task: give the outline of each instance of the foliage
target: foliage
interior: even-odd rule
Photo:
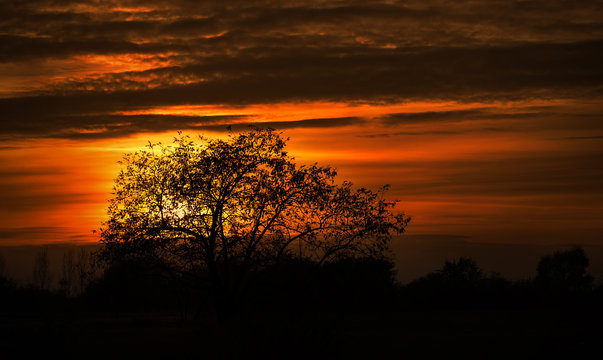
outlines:
[[[44,291],[50,289],[52,280],[52,276],[50,272],[49,258],[48,254],[48,250],[44,248],[39,251],[36,255],[32,276],[33,286],[38,289]]]
[[[539,262],[537,268],[537,282],[548,290],[557,292],[562,291],[576,292],[577,291],[586,291],[591,289],[593,281],[593,277],[587,274],[586,268],[590,265],[588,258],[582,248],[577,247],[571,250],[555,252],[553,255],[544,256]]]
[[[398,285],[395,278],[394,264],[386,259],[362,258],[349,258],[327,263],[321,266],[314,262],[291,259],[282,261],[278,266],[265,269],[252,279],[254,285],[246,292],[244,305],[250,310],[283,311],[361,311],[389,310],[394,306],[396,289]]]
[[[83,294],[88,284],[97,277],[100,270],[95,262],[94,255],[83,248],[71,248],[64,252],[61,267],[61,277],[59,281],[59,287],[62,293],[67,296],[77,296]]]
[[[441,269],[437,271],[443,280],[456,283],[474,284],[482,279],[483,274],[474,259],[463,257],[461,257],[455,261],[446,260],[444,265]]]
[[[393,214],[396,201],[386,201],[383,196],[387,186],[376,192],[361,188],[355,190],[350,182],[335,184],[336,170],[315,164],[298,166],[285,150],[286,140],[272,129],[254,129],[245,133],[229,135],[227,139],[209,139],[201,137],[198,144],[186,135],[175,138],[172,146],[149,143],[148,149],[125,155],[122,163],[124,167],[117,177],[108,211],[109,218],[101,230],[101,241],[104,245],[103,255],[107,260],[129,257],[142,257],[179,277],[209,280],[220,304],[231,301],[250,272],[277,264],[284,258],[296,257],[321,264],[343,258],[365,257],[380,258],[386,253],[391,234],[403,232],[409,220],[404,214]]]
[[[475,260],[465,257],[461,257],[456,260],[446,260],[443,266],[439,269],[411,282],[402,289],[402,302],[411,307],[417,306],[423,308],[464,308],[505,303],[510,293],[511,283],[496,274],[485,276]]]

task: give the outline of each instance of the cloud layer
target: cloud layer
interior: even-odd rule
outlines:
[[[396,103],[410,101],[501,101],[552,98],[599,98],[603,91],[603,7],[599,1],[468,1],[456,2],[432,1],[296,1],[283,3],[274,1],[173,2],[137,1],[4,1],[0,7],[0,74],[8,79],[0,93],[0,110],[4,122],[2,133],[11,136],[39,136],[35,129],[43,129],[47,136],[99,137],[99,118],[104,115],[108,125],[105,136],[116,136],[151,130],[156,131],[193,128],[209,119],[154,117],[120,119],[120,131],[113,128],[116,113],[165,106],[208,104],[242,106],[252,104],[295,103],[312,101]],[[34,74],[37,66],[51,67],[48,74]]]

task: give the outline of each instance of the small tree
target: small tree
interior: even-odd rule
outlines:
[[[95,259],[89,251],[82,247],[78,249],[75,253],[75,277],[74,290],[76,295],[80,295],[84,293],[89,284],[98,276],[98,271],[100,270],[95,262]]]
[[[63,253],[62,269],[61,267],[62,273],[61,278],[59,281],[59,287],[62,293],[67,296],[72,296],[76,292],[74,291],[76,272],[76,268],[74,256],[74,249],[70,248]]]
[[[0,278],[4,278],[5,277],[6,263],[6,262],[2,254],[0,254]]]
[[[62,274],[59,283],[60,290],[67,296],[78,296],[83,294],[90,281],[95,278],[96,269],[93,263],[93,258],[89,252],[84,248],[71,247],[64,252],[62,264]]]
[[[314,261],[320,264],[344,257],[383,257],[387,249],[391,234],[403,232],[409,220],[404,214],[393,214],[394,201],[386,201],[383,196],[387,186],[375,193],[364,188],[354,190],[351,183],[335,184],[336,170],[314,164],[298,166],[285,150],[286,140],[272,129],[255,129],[246,133],[232,134],[225,140],[202,138],[198,144],[185,135],[175,138],[172,147],[149,143],[148,149],[125,155],[122,163],[124,167],[117,177],[108,211],[109,218],[101,230],[104,259],[115,260],[131,257],[141,257],[180,277],[209,280],[215,298],[218,312],[225,313],[231,310],[246,278],[255,270],[277,264],[282,258],[293,257]]]
[[[586,270],[589,264],[589,260],[584,251],[581,247],[577,247],[571,250],[555,252],[553,255],[545,256],[539,261],[537,269],[537,282],[542,286],[551,291],[560,292],[567,292],[586,291],[592,289],[593,278]]]
[[[37,252],[34,264],[33,273],[33,284],[37,289],[45,291],[50,289],[52,278],[50,271],[50,267],[48,254],[48,250],[45,248]]]
[[[483,275],[481,270],[473,258],[460,257],[459,259],[455,261],[446,260],[444,266],[438,270],[439,277],[440,275],[444,281],[452,282],[456,284],[471,284],[473,285],[483,279]]]

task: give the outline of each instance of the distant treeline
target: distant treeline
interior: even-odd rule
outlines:
[[[440,269],[407,284],[401,284],[396,280],[394,263],[386,259],[350,258],[319,265],[315,263],[292,258],[271,267],[250,274],[247,284],[239,295],[235,311],[247,312],[266,311],[305,312],[330,311],[402,311],[409,310],[536,307],[549,306],[597,306],[603,299],[603,285],[596,285],[593,277],[587,271],[589,260],[583,249],[579,247],[543,256],[536,265],[537,271],[536,277],[519,281],[510,281],[497,274],[485,274],[473,259],[464,257],[445,262]],[[38,253],[32,272],[32,283],[26,286],[18,284],[3,274],[3,261],[0,261],[0,305],[4,311],[22,311],[151,312],[178,312],[185,320],[210,316],[213,308],[210,285],[197,277],[193,280],[164,271],[139,260],[126,260],[104,267],[95,261],[94,253],[75,249],[65,253],[57,287],[51,287],[47,252]]]

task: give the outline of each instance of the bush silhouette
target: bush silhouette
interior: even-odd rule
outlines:
[[[537,266],[537,276],[536,281],[539,286],[550,292],[561,293],[568,293],[583,292],[591,290],[593,282],[593,277],[587,273],[587,268],[589,264],[589,260],[584,251],[581,247],[577,247],[571,250],[554,252],[554,254],[542,257]]]
[[[485,276],[475,261],[471,258],[461,257],[456,260],[446,260],[443,267],[406,285],[401,291],[401,303],[406,306],[425,308],[463,308],[479,306],[489,306],[503,304],[507,297],[511,285],[508,281],[496,274]]]
[[[470,258],[460,257],[457,261],[451,261],[447,260],[442,268],[436,272],[442,279],[444,281],[458,285],[470,286],[478,283],[483,277],[482,271],[474,260]]]

